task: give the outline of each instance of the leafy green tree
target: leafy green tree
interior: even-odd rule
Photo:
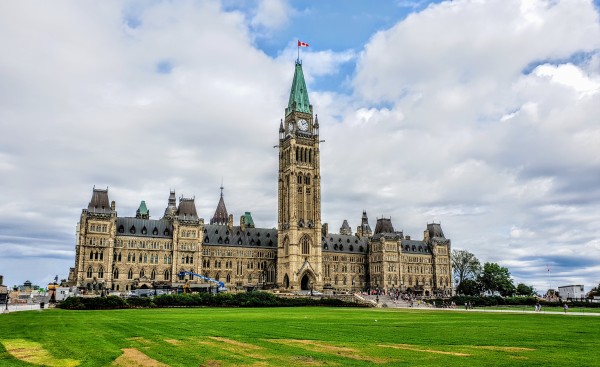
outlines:
[[[493,294],[498,293],[502,296],[508,296],[515,293],[515,287],[511,278],[510,277],[510,273],[507,268],[501,266],[496,263],[485,263],[477,281],[480,285],[482,290]]]
[[[528,286],[523,283],[519,283],[516,288],[516,294],[522,296],[533,296],[535,293],[533,286]]]
[[[480,286],[477,281],[470,279],[465,279],[457,286],[456,290],[457,294],[468,296],[479,296],[481,291]]]
[[[460,285],[464,280],[469,279],[475,279],[478,275],[481,270],[481,265],[479,261],[475,256],[475,255],[465,250],[453,250],[451,255],[452,261],[452,266],[455,278],[455,284]]]
[[[600,296],[600,284],[596,287],[592,288],[588,294],[587,293],[587,298],[593,298],[595,296]]]

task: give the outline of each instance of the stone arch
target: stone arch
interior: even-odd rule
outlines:
[[[289,276],[286,274],[285,273],[283,280],[283,287],[287,289],[288,287],[289,289]]]
[[[300,280],[300,289],[303,290],[311,290],[314,286],[315,281],[316,277],[314,275],[310,270],[307,270],[301,275]]]
[[[289,237],[286,235],[283,240],[284,253],[285,255],[289,255]]]

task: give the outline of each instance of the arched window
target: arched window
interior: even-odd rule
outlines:
[[[103,270],[102,266],[101,266],[98,271],[98,278],[103,278]]]
[[[141,269],[140,272],[140,278],[144,277],[145,276],[145,272],[144,269]]]
[[[287,236],[284,238],[283,245],[284,249],[284,253],[285,255],[289,255],[289,240]]]
[[[170,278],[170,272],[169,270],[165,270],[163,275],[164,279],[165,280],[169,280]]]
[[[226,278],[226,282],[229,283],[231,282],[231,275],[229,274],[227,274]]]
[[[90,260],[93,260],[94,253],[92,252],[90,252]]]
[[[118,279],[119,277],[119,272],[118,268],[115,268],[113,272],[113,279]]]
[[[93,271],[92,267],[88,267],[87,274],[87,278],[92,278],[93,272]]]
[[[303,236],[301,240],[301,244],[302,252],[303,255],[308,255],[310,252],[310,238],[307,236]]]
[[[121,257],[121,252],[118,253],[118,257],[117,261],[120,262],[121,262],[122,256]]]
[[[101,252],[100,253],[99,259],[102,261],[103,259],[103,251]]]
[[[144,226],[141,231],[142,234],[145,235],[147,234],[147,228]]]
[[[152,233],[153,233],[154,236],[155,234],[155,236],[158,235],[158,230],[155,226]]]
[[[124,226],[122,225],[120,225],[118,229],[119,234],[120,233],[124,233]]]
[[[130,268],[128,272],[128,279],[133,279],[133,272],[131,268]]]
[[[154,269],[153,269],[151,273],[150,279],[153,280],[155,280],[156,276],[156,273]]]
[[[130,231],[131,234],[135,234],[136,231],[135,226],[131,226]]]

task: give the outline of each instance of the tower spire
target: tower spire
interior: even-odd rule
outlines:
[[[312,107],[310,104],[305,81],[303,73],[302,64],[297,60],[295,64],[295,69],[288,105],[285,112],[286,116],[294,112],[301,112],[309,114],[312,114]]]
[[[221,190],[219,203],[218,204],[214,214],[211,220],[210,219],[210,224],[225,225],[227,224],[228,218],[228,213],[224,202],[223,193],[223,184],[221,184],[220,190]]]

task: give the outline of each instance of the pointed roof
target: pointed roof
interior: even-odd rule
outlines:
[[[214,215],[210,221],[210,224],[219,224],[223,225],[227,224],[228,217],[228,213],[224,202],[223,195],[223,186],[221,186],[221,193],[219,202],[215,211]]]
[[[311,107],[304,78],[301,62],[297,60],[295,64],[295,71],[294,75],[287,109],[286,110],[286,116],[293,112],[311,113]]]
[[[149,219],[149,211],[144,200],[142,200],[136,212],[136,218]]]
[[[395,233],[393,226],[391,222],[391,218],[378,218],[377,221],[375,229],[375,234],[388,233]]]
[[[89,204],[88,205],[88,212],[94,213],[98,213],[107,214],[111,213],[111,207],[109,202],[108,191],[108,187],[106,190],[98,189],[97,190],[94,186],[93,190],[93,194]]]
[[[340,234],[343,235],[352,235],[352,231],[346,219],[344,219],[343,223],[340,229]]]
[[[181,197],[179,202],[179,206],[177,209],[177,215],[180,220],[199,220],[197,213],[195,205],[195,198],[187,198]]]

